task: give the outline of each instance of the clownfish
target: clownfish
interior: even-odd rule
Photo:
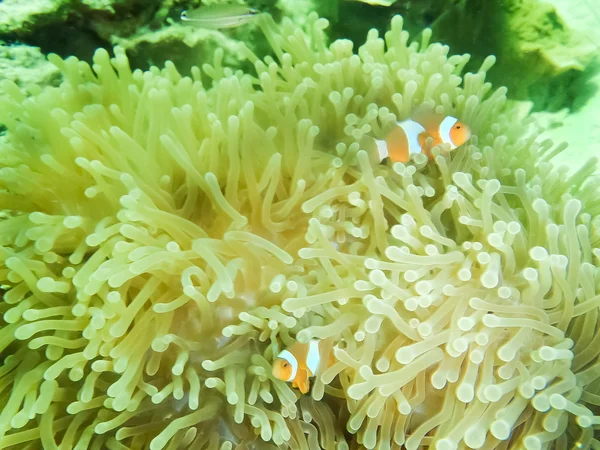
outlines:
[[[275,378],[292,383],[293,388],[298,388],[302,394],[306,394],[310,387],[310,383],[309,378],[316,375],[328,353],[328,365],[333,364],[334,360],[333,354],[331,348],[331,341],[312,339],[306,343],[296,342],[289,347],[278,354],[274,361],[272,369],[272,373]]]
[[[384,139],[374,139],[370,146],[378,152],[380,162],[389,157],[392,162],[408,162],[410,154],[425,153],[432,160],[433,156],[426,146],[427,139],[431,137],[433,141],[433,147],[442,144],[449,144],[451,149],[455,149],[465,143],[471,136],[471,131],[469,127],[455,117],[449,115],[445,116],[433,113],[417,115],[412,119],[397,122]]]

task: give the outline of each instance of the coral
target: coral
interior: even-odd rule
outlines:
[[[36,27],[55,21],[60,21],[64,20],[69,6],[69,0],[37,0],[28,2],[24,2],[19,0],[4,0],[0,5],[0,34],[18,34],[27,33]]]
[[[589,158],[600,153],[600,125],[597,119],[600,109],[600,65],[594,65],[595,73],[590,70],[590,76],[585,85],[576,91],[579,94],[574,97],[574,104],[578,107],[571,110],[565,109],[555,113],[549,112],[541,112],[533,114],[539,122],[550,122],[551,126],[544,132],[543,137],[551,139],[556,142],[563,141],[569,141],[569,148],[555,158],[554,163],[568,165],[573,172]]]
[[[461,0],[457,8],[448,8],[433,24],[434,36],[459,51],[469,51],[479,60],[483,60],[490,52],[501,60],[501,66],[492,77],[492,81],[509,87],[512,99],[533,100],[537,110],[549,109],[549,105],[555,105],[560,96],[560,107],[570,107],[571,96],[563,92],[562,86],[572,84],[591,61],[596,51],[596,47],[586,34],[575,27],[569,27],[554,6],[539,0],[509,0],[503,1]]]
[[[600,30],[598,26],[600,22],[600,4],[589,0],[577,0],[573,1],[561,0],[546,0],[555,7],[557,12],[569,28],[578,30],[587,37],[590,43],[600,49]]]
[[[114,45],[123,46],[134,67],[146,68],[152,65],[162,66],[167,59],[175,62],[180,72],[188,74],[190,65],[199,64],[206,55],[211,55],[218,43],[222,43],[228,57],[227,63],[232,66],[239,64],[244,58],[235,51],[238,42],[245,42],[256,54],[263,54],[267,46],[262,35],[256,32],[256,26],[247,26],[223,33],[212,30],[200,30],[179,24],[179,17],[182,10],[207,5],[222,3],[231,3],[230,0],[167,0],[38,0],[26,1],[8,0],[0,3],[0,38],[12,41],[17,39],[22,43],[42,48],[44,53],[55,53],[65,56],[74,55],[89,62],[96,47],[103,47],[110,51]],[[333,10],[337,10],[338,0],[329,2],[318,2],[307,0],[302,3],[272,0],[249,0],[249,5],[263,12],[269,12],[278,17],[286,15],[299,25],[303,25],[309,12],[315,10],[323,16],[334,18]]]
[[[469,55],[448,55],[449,47],[429,43],[430,31],[424,32],[420,43],[411,43],[398,15],[383,40],[374,29],[355,55],[350,41],[340,40],[326,46],[326,21],[311,13],[305,33],[285,19],[281,29],[265,16],[260,24],[278,60],[244,51],[256,72],[236,72],[222,65],[223,52],[185,78],[173,66],[131,71],[123,49],[96,51],[93,67],[74,58],[50,57],[64,75],[64,83],[27,98],[14,83],[3,80],[0,119],[9,129],[0,147],[0,281],[4,290],[0,336],[0,448],[141,449],[289,448],[294,449],[541,448],[600,448],[593,430],[600,424],[599,249],[600,204],[594,159],[570,176],[549,161],[564,148],[543,140],[506,105],[506,88],[493,89],[484,79],[495,58],[489,57],[476,73],[461,74]],[[378,163],[358,144],[365,134],[378,135],[395,120],[406,118],[417,104],[456,115],[471,126],[475,137],[448,157],[439,154],[431,165],[422,154],[405,164]],[[284,345],[316,337],[333,339],[335,363],[319,375],[308,397],[270,376],[270,361]]]
[[[225,35],[218,31],[192,28],[178,23],[155,31],[144,29],[139,30],[136,34],[125,38],[114,36],[111,40],[125,50],[132,65],[143,68],[153,65],[161,66],[167,61],[173,62],[181,73],[190,73],[191,67],[201,65],[205,59],[205,55],[212,55],[218,47],[224,52],[224,62],[230,67],[239,67],[244,61],[243,55],[240,51],[240,42],[236,39]]]
[[[117,45],[125,49],[133,67],[145,69],[152,65],[162,66],[167,59],[175,63],[181,73],[189,74],[191,65],[199,65],[220,46],[225,50],[225,62],[232,67],[241,68],[244,61],[243,55],[237,50],[240,42],[244,42],[256,53],[261,55],[266,53],[268,46],[263,36],[251,25],[222,33],[215,30],[203,30],[181,24],[179,19],[182,9],[197,7],[200,2],[192,0],[125,0],[45,1],[33,2],[0,2],[0,39],[40,47],[43,53],[56,53],[62,56],[76,56],[90,63],[94,51],[100,46],[112,52],[112,47]],[[276,0],[252,0],[249,4],[265,12],[281,12],[275,7]],[[206,4],[220,3],[224,0],[206,0]],[[294,13],[293,8],[287,8],[285,12]],[[296,22],[304,21],[296,14]]]
[[[0,72],[3,78],[11,80],[21,87],[25,87],[29,85],[56,85],[60,79],[60,74],[57,68],[53,65],[49,63],[39,49],[24,45],[6,45],[0,41]]]
[[[588,158],[593,155],[597,155],[600,150],[600,124],[597,119],[600,109],[600,61],[596,61],[587,67],[585,76],[579,83],[566,85],[563,89],[572,99],[572,108],[555,113],[537,113],[558,122],[544,135],[556,141],[568,140],[570,150],[558,155],[556,160],[569,165],[575,169],[581,165]],[[561,0],[552,0],[560,14],[571,28],[581,30],[597,48],[596,55],[600,57],[600,3],[583,0],[568,2]]]
[[[144,8],[155,8],[161,0],[142,1],[138,0],[85,0],[81,1],[61,0],[34,0],[25,2],[17,0],[5,0],[0,5],[0,35],[15,35],[21,38],[25,38],[41,28],[51,25],[64,24],[76,17],[85,17],[90,21],[93,28],[95,22],[102,17],[118,17],[119,14],[131,16],[144,17],[141,13]],[[128,17],[123,17],[118,21],[121,25],[121,32],[123,32],[123,23],[127,22]]]

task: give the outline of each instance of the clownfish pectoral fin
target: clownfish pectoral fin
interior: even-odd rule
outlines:
[[[430,160],[434,158],[431,150],[436,145],[435,137],[427,132],[419,133],[418,140],[421,147],[422,151]]]
[[[310,382],[307,376],[306,380],[300,383],[299,382],[298,388],[301,393],[304,394],[308,393],[310,386]]]
[[[302,394],[306,394],[309,390],[310,386],[309,375],[307,371],[305,370],[301,370],[303,371],[299,371],[298,375],[295,381],[298,388]]]
[[[333,352],[333,348],[329,355],[328,362],[328,367],[331,367],[336,361],[336,359]]]
[[[376,139],[370,136],[366,135],[359,141],[360,148],[368,152],[370,163],[374,166],[379,164],[388,157],[388,151],[386,141],[382,139]]]

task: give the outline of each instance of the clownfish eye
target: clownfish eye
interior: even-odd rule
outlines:
[[[286,362],[284,362],[282,366],[283,368],[287,368],[289,364]]]
[[[459,129],[462,127],[459,125],[458,124],[456,128]]]

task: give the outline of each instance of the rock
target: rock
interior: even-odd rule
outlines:
[[[556,142],[567,141],[570,147],[553,159],[553,163],[560,164],[566,164],[573,172],[591,157],[600,155],[600,123],[597,119],[600,115],[600,61],[596,61],[588,65],[583,75],[577,84],[563,87],[562,91],[567,91],[572,99],[570,108],[551,115],[555,122],[544,134],[542,138],[549,138]],[[585,41],[596,48],[595,53],[596,57],[600,59],[600,4],[594,0],[546,0],[554,6],[569,28],[578,31]]]
[[[593,59],[596,49],[584,33],[568,25],[553,5],[537,0],[508,0],[501,2],[491,2],[483,0],[466,0],[462,7],[452,8],[437,19],[433,26],[434,38],[448,43],[454,51],[472,54],[471,70],[477,70],[477,65],[490,53],[497,56],[499,62],[496,68],[490,72],[490,82],[508,86],[510,98],[522,100],[533,100],[536,110],[547,109],[556,110],[570,106],[571,96],[561,88],[576,82]]]
[[[59,70],[52,64],[46,60],[39,48],[21,44],[9,45],[0,42],[0,79],[8,79],[14,82],[21,87],[26,87],[33,84],[44,85],[57,85],[61,78]]]
[[[115,37],[110,41],[124,48],[129,56],[133,67],[147,68],[152,65],[162,67],[167,60],[173,61],[178,70],[183,74],[187,75],[192,66],[200,66],[205,63],[213,63],[212,56],[216,48],[223,48],[225,56],[225,66],[239,66],[242,58],[239,54],[239,42],[216,30],[198,29],[180,24],[174,24],[156,31],[145,28],[141,30],[132,37],[124,38]]]
[[[267,44],[263,36],[256,26],[250,25],[222,32],[195,28],[181,24],[180,15],[183,9],[197,7],[198,1],[163,0],[48,0],[8,0],[0,3],[0,39],[15,40],[41,49],[43,54],[56,53],[62,57],[73,56],[91,63],[91,56],[99,46],[111,52],[114,45],[119,45],[126,49],[134,67],[147,68],[152,65],[162,66],[166,60],[172,60],[182,72],[188,71],[190,67],[212,61],[212,54],[216,48],[223,47],[225,56],[224,64],[240,67],[242,59],[239,54],[240,42],[244,42],[259,55],[265,55]],[[282,12],[276,6],[276,0],[250,0],[249,4],[259,10],[281,16]],[[289,5],[283,8],[283,15],[295,11],[297,24],[301,22],[301,11]],[[223,3],[225,0],[204,0],[205,5]],[[308,12],[314,0],[305,0]]]
[[[0,35],[9,35],[24,36],[28,35],[36,29],[44,25],[65,21],[70,11],[72,1],[66,0],[5,0],[0,3]]]

